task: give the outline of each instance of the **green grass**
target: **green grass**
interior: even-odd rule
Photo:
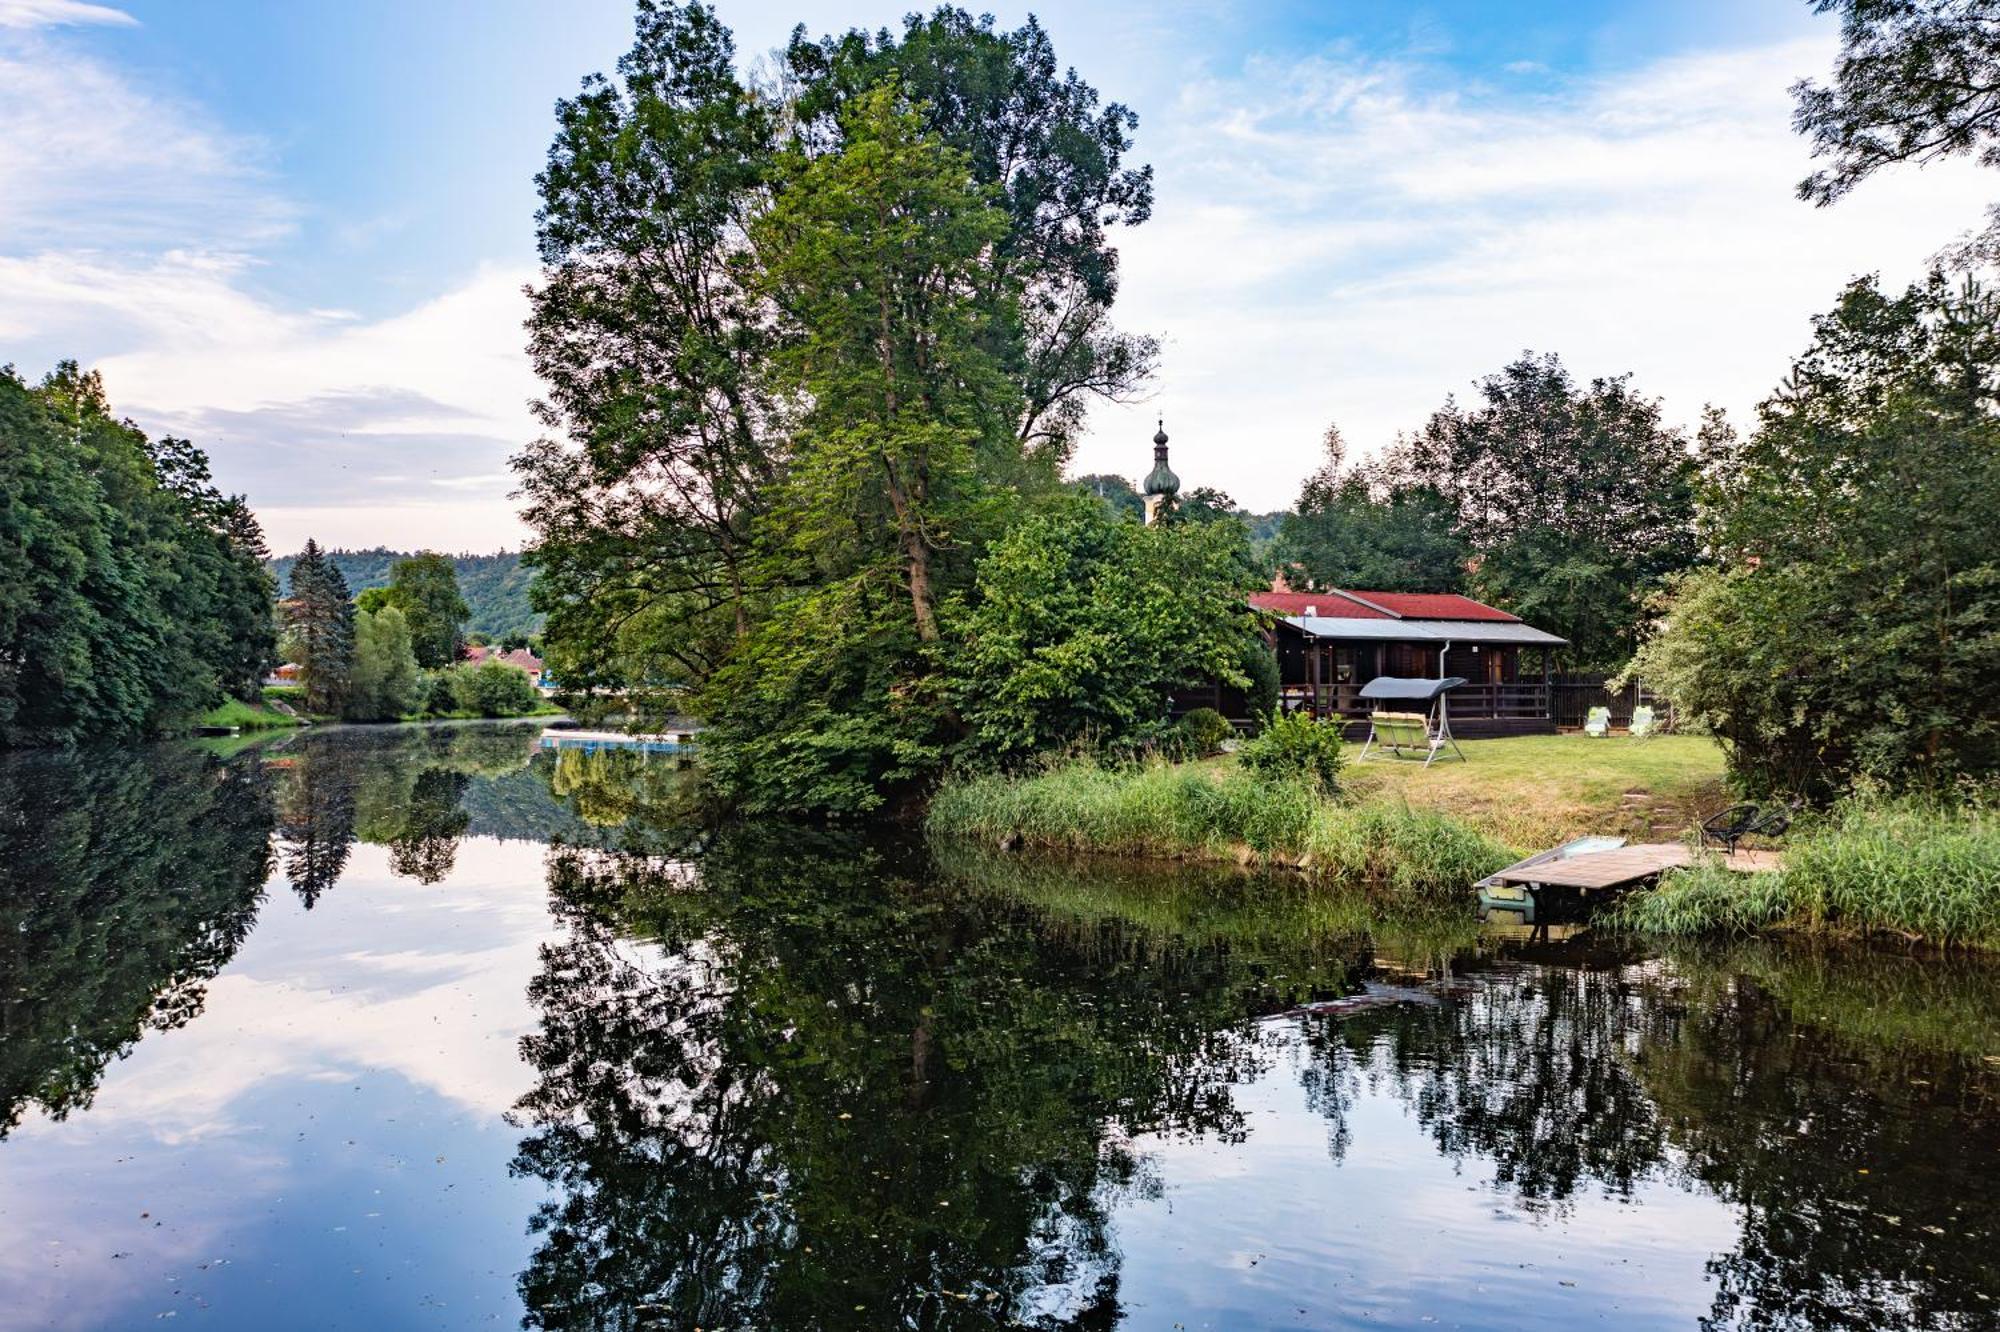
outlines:
[[[1418,901],[1463,894],[1471,882],[1512,859],[1506,847],[1447,815],[1384,799],[1360,803],[1326,799],[1300,782],[1267,780],[1239,771],[1161,764],[1119,769],[1076,762],[1025,778],[983,776],[949,784],[936,794],[925,827],[939,838],[1023,845],[1051,850],[1171,859],[1283,863],[1332,879],[1369,885],[1397,900]]]
[[[1355,764],[1353,747],[1341,780],[1354,797],[1398,797],[1415,808],[1447,813],[1513,847],[1543,849],[1586,834],[1617,834],[1636,840],[1674,839],[1706,814],[1729,803],[1722,750],[1707,737],[1666,735],[1638,741],[1619,734],[1599,739],[1573,735],[1511,737],[1460,742],[1468,762],[1437,762],[1427,769],[1415,761],[1374,759]]]
[[[1617,922],[1637,932],[1676,937],[1752,932],[1769,928],[1832,933],[1889,933],[1944,946],[2000,947],[2000,811],[1981,805],[1951,806],[1916,800],[1885,801],[1858,798],[1847,801],[1829,815],[1802,823],[1787,841],[1782,869],[1769,874],[1741,875],[1706,863],[1667,875],[1657,888],[1628,896],[1617,909]]]
[[[248,703],[232,697],[197,717],[195,724],[202,727],[234,727],[246,730],[283,728],[302,724],[301,720],[271,709]]]

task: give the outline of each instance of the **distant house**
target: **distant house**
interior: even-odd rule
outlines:
[[[499,664],[513,667],[522,671],[530,677],[530,683],[541,689],[544,682],[544,662],[526,649],[516,649],[504,651],[488,646],[476,645],[466,648],[464,662],[473,665]]]
[[[263,682],[267,686],[294,686],[303,683],[302,669],[299,664],[287,662],[278,666],[266,676]]]

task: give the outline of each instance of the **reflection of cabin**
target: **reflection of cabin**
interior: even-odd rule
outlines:
[[[1549,686],[1553,650],[1567,643],[1561,637],[1530,626],[1511,614],[1457,594],[1327,591],[1304,593],[1277,591],[1253,594],[1252,604],[1267,614],[1280,668],[1280,707],[1323,717],[1364,718],[1370,709],[1358,696],[1360,687],[1378,676],[1413,678],[1463,677],[1468,683],[1452,691],[1449,708],[1458,735],[1554,733]]]

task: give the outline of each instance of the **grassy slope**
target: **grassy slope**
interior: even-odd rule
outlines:
[[[235,698],[226,698],[223,703],[196,718],[196,725],[207,727],[236,727],[246,730],[283,728],[303,724],[301,720],[261,705],[254,705]]]
[[[1450,814],[1513,847],[1539,850],[1585,834],[1616,834],[1639,840],[1676,840],[1703,815],[1729,803],[1720,749],[1706,737],[1661,736],[1639,741],[1619,734],[1599,740],[1575,734],[1461,741],[1468,762],[1438,762],[1427,770],[1417,761],[1373,759],[1347,766],[1343,779],[1354,799],[1400,799],[1417,808]]]

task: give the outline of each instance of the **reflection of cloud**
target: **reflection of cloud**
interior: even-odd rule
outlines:
[[[107,1080],[90,1112],[67,1125],[25,1124],[22,1133],[101,1132],[122,1122],[140,1124],[161,1144],[184,1143],[241,1130],[236,1109],[250,1092],[284,1080],[393,1074],[469,1110],[498,1119],[533,1081],[518,1059],[517,1042],[538,1020],[524,993],[542,942],[554,934],[539,884],[539,859],[521,847],[470,837],[461,844],[453,873],[439,885],[420,888],[388,875],[386,848],[357,844],[340,884],[307,915],[289,894],[274,893],[252,937],[230,967],[209,984],[204,1014],[185,1029],[149,1036]],[[396,938],[430,940],[424,947],[379,951],[385,917],[393,917]],[[522,885],[524,863],[534,886]]]

